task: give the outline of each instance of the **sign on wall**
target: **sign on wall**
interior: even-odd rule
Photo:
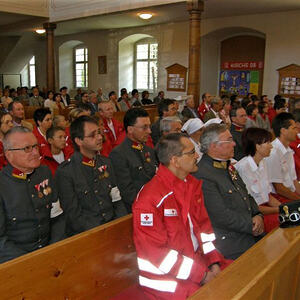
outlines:
[[[264,65],[263,61],[245,61],[241,62],[223,62],[221,68],[224,70],[262,70],[264,66]]]
[[[185,92],[186,90],[186,80],[187,68],[183,66],[176,63],[166,68],[167,72],[167,91],[174,91]]]

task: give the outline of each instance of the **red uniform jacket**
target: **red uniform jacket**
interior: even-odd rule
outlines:
[[[70,134],[70,129],[68,126],[65,130],[66,134],[66,149],[65,151],[70,154],[70,156],[74,153],[74,149]]]
[[[268,117],[270,122],[271,128],[272,126],[272,122],[273,120],[276,116],[276,110],[274,108],[270,107],[268,111]]]
[[[209,111],[209,107],[208,109],[204,101],[198,106],[198,113],[201,120],[204,121],[204,115]]]
[[[43,155],[41,159],[41,165],[45,165],[49,167],[54,178],[54,176],[56,171],[58,166],[59,166],[59,163],[54,159],[49,145],[48,145],[43,148]],[[66,160],[70,158],[74,151],[70,151],[70,150],[71,149],[66,146],[63,150],[64,155],[65,159]]]
[[[116,139],[113,134],[113,133],[108,125],[107,120],[108,119],[103,118],[104,131],[106,135],[106,136],[110,141],[111,144],[113,148],[118,145],[122,143],[126,135],[124,127],[122,123],[115,119],[112,119],[112,121],[116,137]]]
[[[295,165],[297,176],[297,180],[300,180],[300,139],[298,135],[297,138],[294,142],[290,143],[290,146],[294,152],[294,157]]]
[[[3,167],[7,165],[7,161],[4,155],[3,146],[3,144],[1,140],[0,142],[0,169],[1,171]]]
[[[210,265],[223,261],[223,257],[215,248],[212,242],[215,238],[204,204],[202,189],[202,182],[189,175],[184,180],[180,180],[165,166],[160,165],[156,175],[140,191],[133,205],[133,224],[134,232],[133,236],[138,258],[138,266],[140,271],[139,282],[147,296],[151,299],[185,299],[199,288],[202,280]],[[192,238],[191,229],[194,234]]]
[[[45,155],[44,154],[44,150],[45,151],[47,152],[46,147],[49,147],[49,145],[47,141],[43,135],[42,135],[38,129],[38,127],[35,127],[32,132],[35,136],[36,136],[39,147],[39,151],[41,156]]]

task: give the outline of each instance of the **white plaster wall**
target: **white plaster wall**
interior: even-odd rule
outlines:
[[[201,86],[200,93],[207,91],[216,94],[218,83],[219,57],[220,41],[233,35],[247,33],[251,34],[264,35],[266,40],[265,63],[263,93],[272,97],[277,93],[278,77],[277,69],[292,63],[300,64],[300,37],[298,33],[300,28],[300,10],[288,12],[219,18],[202,20],[201,33],[202,37],[201,72]],[[118,90],[119,67],[118,50],[119,41],[132,34],[144,34],[153,36],[159,42],[159,75],[158,90],[165,90],[166,84],[166,67],[174,63],[180,63],[188,68],[188,22],[181,22],[133,28],[115,30],[97,31],[57,37],[55,43],[56,60],[58,60],[58,47],[63,43],[70,40],[79,40],[87,45],[89,52],[89,87],[94,90],[101,86],[106,94],[111,90]],[[27,39],[22,37],[0,68],[0,72],[20,72],[29,58],[35,54],[37,59],[37,82],[42,87],[46,81],[46,45],[45,41],[32,39],[29,35]],[[108,73],[100,76],[97,69],[97,58],[101,55],[107,55]],[[179,94],[177,93],[167,93],[168,98]],[[58,79],[59,67],[57,64],[57,87],[59,86]]]

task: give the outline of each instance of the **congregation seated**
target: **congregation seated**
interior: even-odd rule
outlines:
[[[261,128],[271,131],[270,121],[269,120],[268,115],[269,105],[268,107],[268,102],[264,101],[260,101],[258,104],[258,112],[256,118],[256,123],[259,128]]]
[[[151,99],[149,99],[149,92],[145,90],[145,91],[142,92],[142,101],[141,99],[142,105],[149,105],[153,104],[153,103]]]
[[[131,108],[132,104],[132,102],[130,98],[129,100],[128,94],[126,89],[122,89],[121,92],[121,96],[118,101],[120,105],[121,111],[125,111],[125,112],[129,109]]]
[[[131,212],[131,206],[137,194],[143,185],[149,181],[155,174],[157,165],[158,165],[153,149],[146,144],[149,139],[149,136],[151,132],[150,126],[151,126],[149,115],[143,108],[134,108],[127,111],[124,117],[124,125],[126,133],[126,137],[123,142],[112,150],[109,156],[111,160],[119,189],[120,189],[121,195],[128,211]]]
[[[186,121],[182,127],[182,132],[184,132],[188,134],[190,140],[193,144],[195,148],[195,152],[198,154],[197,163],[201,160],[203,153],[201,152],[201,148],[200,139],[204,129],[204,124],[201,120],[200,118],[192,118],[187,121]]]
[[[115,91],[111,91],[108,95],[109,102],[110,100],[113,105],[114,109],[115,112],[120,111],[121,111],[121,107],[119,101],[118,103],[117,95]]]
[[[26,127],[14,127],[5,134],[3,141],[4,151],[8,164],[0,174],[0,258],[0,262],[4,262],[27,253],[43,247],[64,237],[64,221],[57,197],[57,191],[54,184],[50,170],[44,166],[40,166],[40,156],[36,137]]]
[[[209,111],[208,111],[204,114],[204,118],[203,121],[206,122],[211,119],[216,118],[221,118],[220,112],[223,108],[223,100],[219,97],[212,97],[210,104],[210,106]]]
[[[272,126],[276,139],[272,143],[273,148],[272,148],[270,156],[266,158],[268,171],[270,177],[270,181],[273,185],[277,199],[282,202],[294,200],[298,200],[300,196],[300,185],[297,179],[293,154],[293,150],[289,147],[290,143],[296,140],[298,130],[293,115],[289,113],[282,112],[273,119]]]
[[[51,112],[49,108],[39,108],[35,110],[34,115],[34,120],[36,124],[36,127],[34,128],[33,133],[37,139],[39,148],[40,154],[43,155],[44,147],[45,149],[48,145],[46,134],[47,130],[52,126],[52,119]]]
[[[245,125],[245,129],[253,127],[258,127],[257,123],[257,119],[258,109],[256,105],[252,103],[251,103],[246,107],[247,119]]]
[[[29,99],[29,104],[30,106],[43,107],[44,101],[44,100],[40,95],[38,87],[34,87],[32,90],[32,94],[33,94]]]
[[[211,124],[205,128],[200,141],[203,154],[202,158],[198,164],[198,170],[193,175],[198,179],[204,180],[202,186],[205,205],[216,236],[215,246],[226,259],[232,260],[236,259],[251,247],[262,236],[264,229],[263,218],[255,201],[248,193],[245,184],[230,161],[234,154],[234,149],[235,143],[230,132],[225,124]]]
[[[287,107],[286,102],[287,101],[283,98],[281,98],[280,95],[276,95],[280,97],[276,97],[275,95],[275,101],[273,107],[273,109],[269,109],[268,115],[270,122],[271,125],[272,123],[274,118],[279,114],[283,112],[286,112]]]
[[[3,140],[4,136],[13,126],[13,121],[11,116],[9,113],[0,111],[0,171],[6,164],[7,166],[7,161],[4,154],[3,145]]]
[[[97,111],[98,113],[98,101],[97,94],[93,92],[93,93],[90,94],[88,103],[86,104],[90,107],[91,115],[94,115]]]
[[[240,106],[236,106],[236,107],[231,109],[230,114],[231,120],[231,124],[230,131],[232,136],[235,143],[234,151],[234,155],[233,158],[238,161],[239,160],[245,156],[242,145],[242,134],[247,120],[247,116],[246,112],[244,108]]]
[[[139,93],[137,89],[133,89],[131,93],[132,96],[131,101],[133,107],[138,107],[142,106],[142,104],[139,98]]]
[[[199,116],[197,111],[195,108],[195,103],[194,98],[191,94],[186,100],[185,102],[185,106],[182,111],[181,113],[183,117],[183,122],[185,122],[190,119],[193,118],[199,118]]]
[[[60,202],[66,217],[66,231],[69,236],[85,231],[94,227],[108,222],[116,218],[123,216],[127,213],[116,184],[116,178],[109,159],[98,154],[102,146],[102,135],[97,121],[90,117],[86,116],[81,116],[72,122],[70,129],[72,139],[75,151],[71,158],[61,164],[58,168],[55,175],[58,188]]]
[[[242,179],[246,185],[248,192],[254,199],[259,207],[260,211],[264,216],[265,231],[268,232],[279,226],[279,221],[278,217],[280,202],[271,194],[272,190],[272,186],[269,180],[269,176],[265,158],[269,156],[272,148],[271,141],[272,137],[270,132],[261,128],[249,128],[243,133],[242,144],[243,142],[244,151],[246,156],[239,161],[234,165]]]
[[[164,91],[159,91],[157,96],[153,99],[153,103],[156,104],[157,104],[162,100],[164,99]]]
[[[157,107],[159,118],[156,122],[151,125],[151,137],[154,145],[156,144],[161,136],[160,123],[160,122],[163,118],[176,115],[177,111],[175,104],[175,100],[169,99],[164,99],[158,103]]]
[[[8,107],[8,111],[11,115],[13,119],[13,125],[14,127],[18,126],[22,126],[28,128],[31,132],[33,129],[33,125],[30,123],[24,120],[25,115],[24,111],[24,107],[22,103],[18,101],[13,101],[15,102],[11,102]]]
[[[60,88],[61,99],[64,106],[64,107],[68,107],[66,106],[70,105],[70,95],[68,93],[68,88],[65,86]]]
[[[172,133],[180,133],[181,131],[182,125],[182,121],[176,116],[169,116],[171,117],[166,117],[161,120],[160,123],[161,136],[165,136]]]
[[[126,134],[125,131],[123,124],[117,120],[113,118],[114,110],[113,105],[111,101],[103,101],[98,104],[99,109],[99,113],[103,120],[104,130],[105,133],[111,144],[113,148],[120,144],[124,139]]]
[[[73,148],[67,147],[66,140],[66,133],[64,128],[60,127],[55,127],[53,126],[48,129],[46,133],[47,145],[43,149],[43,155],[41,159],[41,164],[49,167],[54,178],[54,176],[56,171],[59,165],[66,160],[70,158],[73,153]]]
[[[3,95],[1,98],[1,102],[2,106],[6,109],[8,109],[8,105],[13,102],[13,100],[9,95],[10,93],[9,89],[5,89],[4,88]]]
[[[201,120],[204,121],[204,117],[206,113],[210,110],[210,106],[212,98],[210,94],[208,93],[204,93],[201,98],[202,98],[202,102],[201,103],[198,107],[198,114]]]

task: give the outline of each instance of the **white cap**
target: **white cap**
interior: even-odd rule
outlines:
[[[223,122],[220,118],[211,118],[213,119],[209,119],[204,125],[206,127],[212,124],[219,124]]]
[[[187,132],[189,135],[195,132],[200,129],[204,126],[204,123],[198,118],[192,118],[187,121],[186,122],[183,126],[181,130]]]

